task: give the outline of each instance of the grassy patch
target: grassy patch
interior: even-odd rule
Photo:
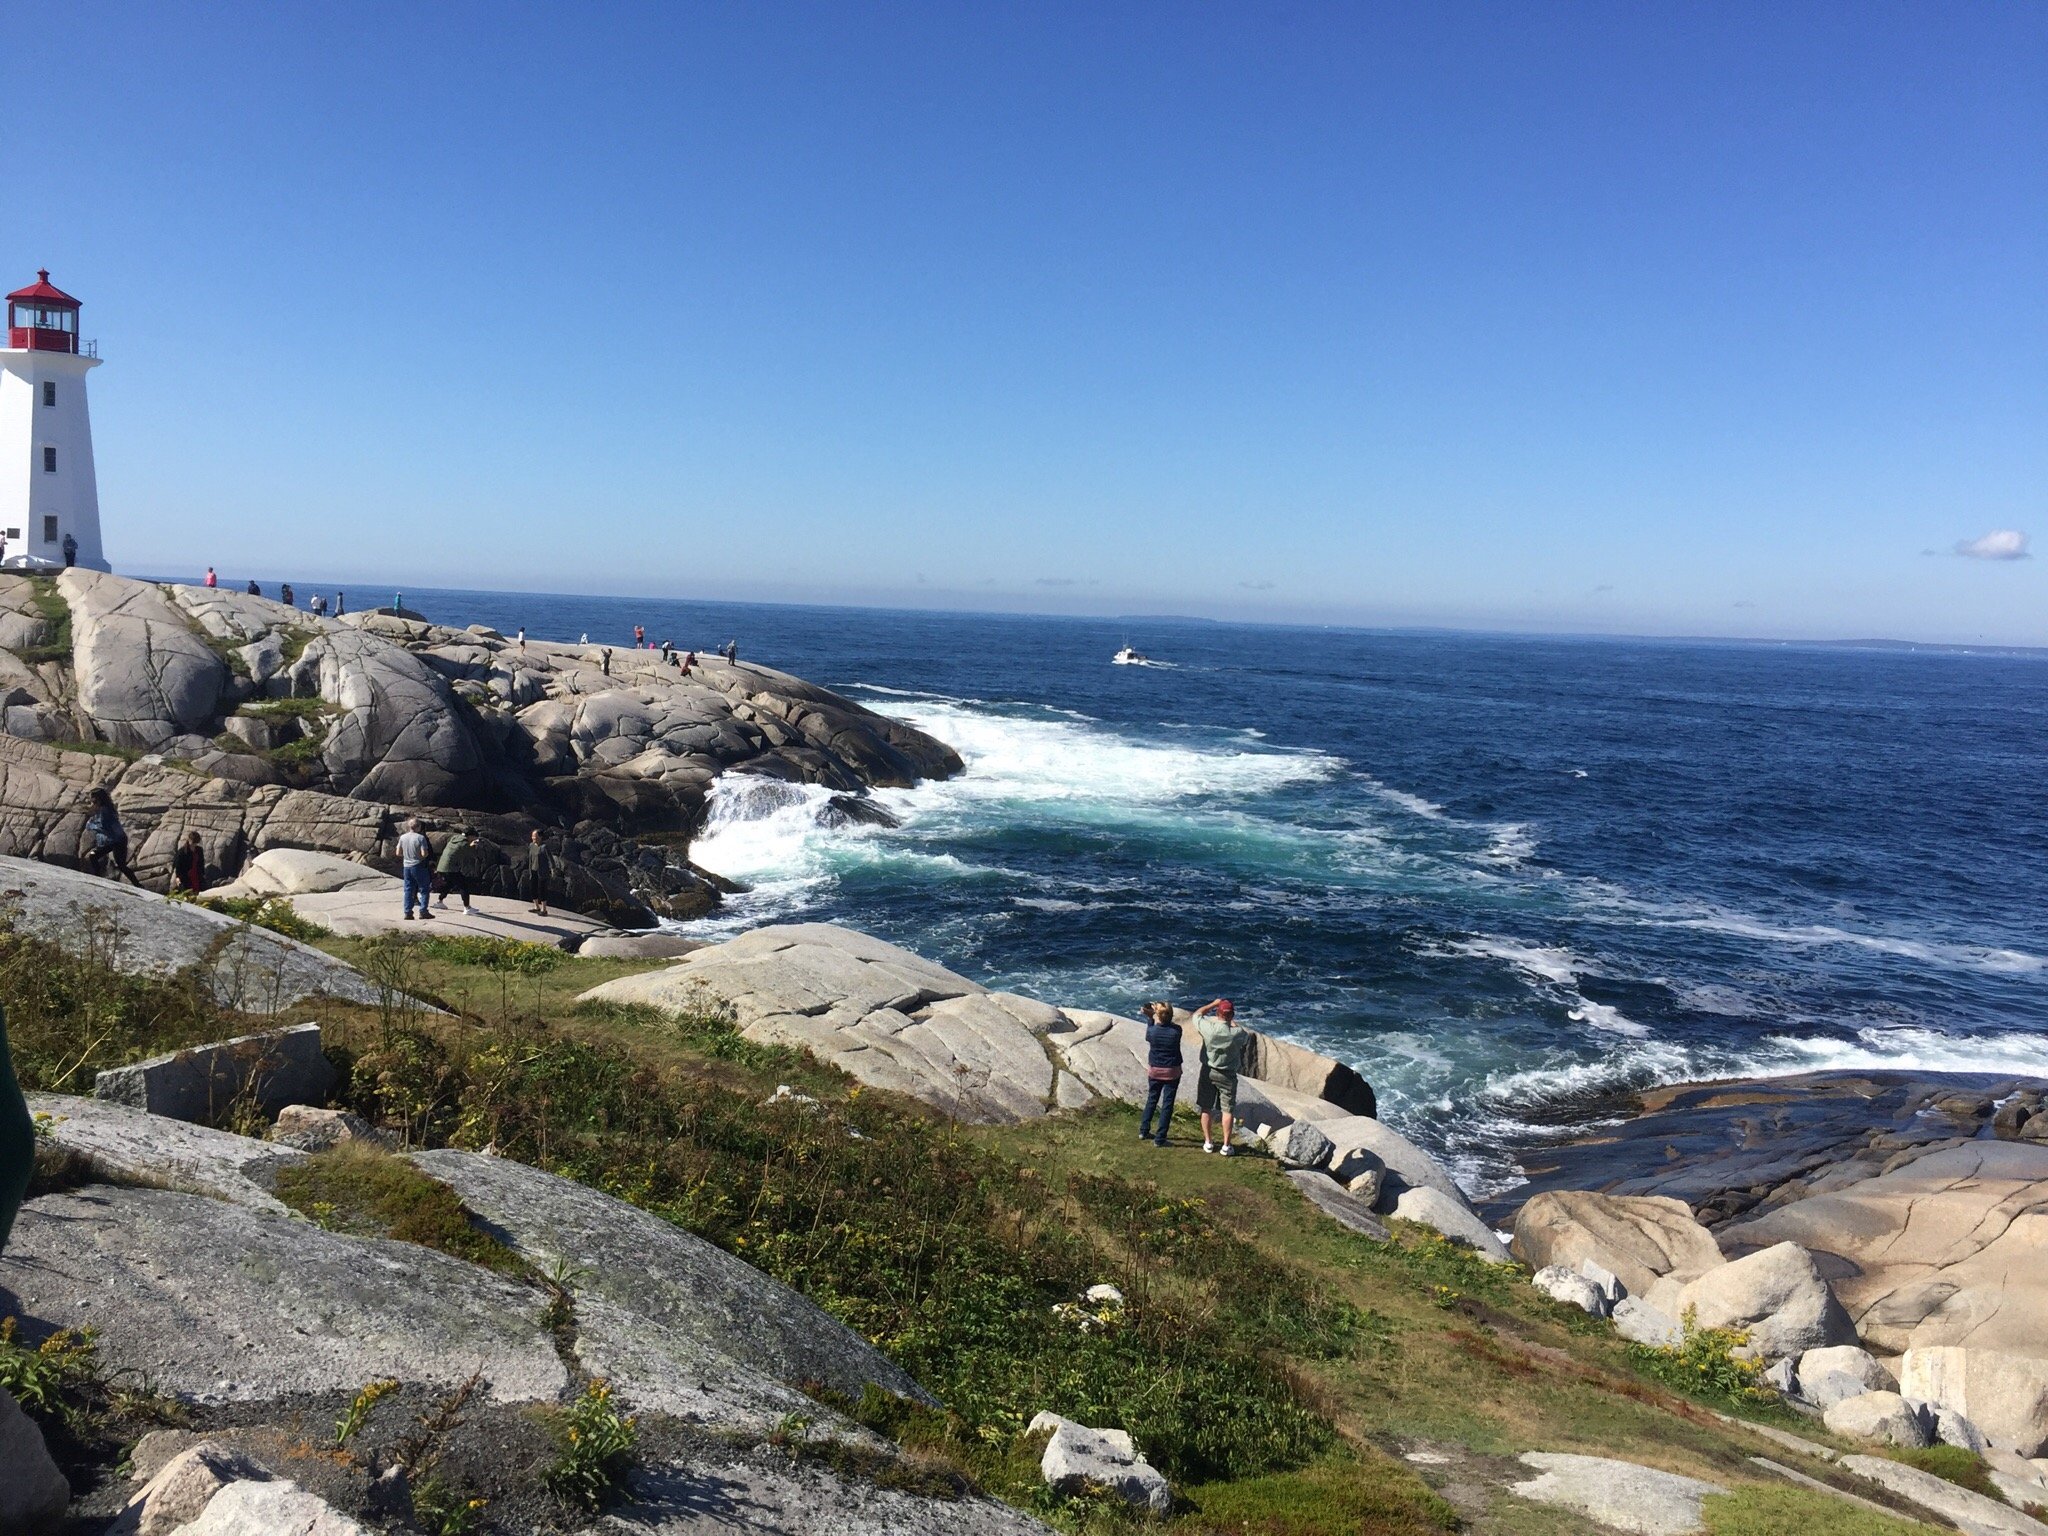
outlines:
[[[365,1142],[345,1142],[278,1171],[277,1197],[330,1230],[357,1236],[387,1237],[429,1247],[506,1274],[524,1276],[529,1268],[516,1253],[478,1227],[455,1192],[402,1157]]]
[[[68,605],[58,592],[53,578],[38,576],[31,578],[32,601],[51,626],[51,638],[39,645],[25,648],[17,653],[22,661],[32,664],[70,661],[73,650],[72,620]]]
[[[1923,1448],[1888,1447],[1880,1453],[1998,1502],[2008,1502],[1990,1478],[1989,1469],[1981,1456],[1964,1448],[1950,1445],[1937,1445]]]
[[[24,1088],[71,1093],[90,1092],[95,1074],[160,1052],[224,1037],[223,1022],[202,977],[194,970],[163,978],[135,973],[120,963],[128,941],[117,920],[104,913],[83,913],[68,946],[12,931],[0,912],[0,1003],[5,1005],[15,1065]]]
[[[423,957],[449,964],[531,976],[556,971],[569,957],[557,946],[484,935],[455,935],[447,937],[422,937],[415,940]]]
[[[340,711],[336,707],[319,698],[291,697],[258,701],[245,704],[236,711],[238,715],[271,720],[289,718],[305,721],[323,721]]]
[[[281,896],[259,897],[202,897],[198,904],[253,925],[305,943],[327,937],[330,931],[323,926],[300,916],[289,899]]]
[[[643,1004],[624,1004],[607,1001],[579,1002],[574,1010],[576,1017],[618,1028],[631,1028],[670,1038],[690,1050],[716,1061],[733,1063],[758,1072],[798,1074],[811,1063],[805,1053],[792,1048],[753,1041],[742,1032],[732,1005],[706,992],[701,1005],[678,1015]]]
[[[111,757],[131,762],[138,760],[142,754],[139,749],[99,740],[65,740],[46,743],[54,750],[97,756]]]
[[[1193,1486],[1184,1492],[1192,1511],[1176,1523],[1176,1530],[1207,1536],[1236,1536],[1249,1532],[1264,1536],[1419,1536],[1461,1529],[1456,1511],[1404,1467],[1388,1458],[1339,1454],[1293,1472],[1269,1475],[1227,1484]]]
[[[1709,1536],[1785,1536],[1792,1532],[1824,1533],[1828,1536],[1926,1536],[1939,1529],[1907,1518],[1880,1514],[1835,1497],[1807,1489],[1762,1485],[1709,1496],[1703,1506]]]

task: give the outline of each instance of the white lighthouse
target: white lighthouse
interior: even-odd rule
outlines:
[[[36,283],[7,295],[7,347],[0,351],[0,541],[0,569],[50,570],[70,565],[101,571],[110,570],[102,549],[86,377],[99,363],[96,343],[80,341],[80,302],[52,285],[45,269]]]

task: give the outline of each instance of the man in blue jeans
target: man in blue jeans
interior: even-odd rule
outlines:
[[[414,906],[417,899],[419,919],[430,919],[431,875],[431,845],[421,829],[419,820],[415,818],[408,822],[406,832],[397,840],[401,857],[405,920],[415,920]]]

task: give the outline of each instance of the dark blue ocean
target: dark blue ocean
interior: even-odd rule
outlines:
[[[1725,1073],[1873,1066],[2048,1072],[2048,657],[1867,648],[1571,639],[1012,617],[421,591],[406,600],[438,621],[628,644],[631,626],[699,648],[737,637],[744,655],[834,687],[949,741],[968,762],[960,780],[884,794],[901,830],[824,827],[821,792],[740,780],[719,791],[697,860],[753,888],[705,928],[715,933],[770,920],[839,920],[893,939],[981,980],[1060,1003],[1130,1012],[1145,998],[1235,999],[1247,1021],[1345,1058],[1375,1082],[1386,1117],[1493,1185],[1532,1123],[1611,1089]],[[1127,640],[1167,665],[1111,666]]]

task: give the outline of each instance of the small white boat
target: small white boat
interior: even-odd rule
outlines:
[[[1113,664],[1124,665],[1147,665],[1151,659],[1128,644],[1113,655]]]

